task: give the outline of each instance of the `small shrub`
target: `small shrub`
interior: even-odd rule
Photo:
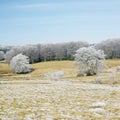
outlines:
[[[49,72],[48,73],[44,75],[47,79],[59,79],[64,77],[64,72],[62,71],[59,71],[55,72],[51,72],[53,73]]]
[[[116,69],[117,72],[120,72],[120,66],[117,66]]]
[[[109,74],[110,84],[114,84],[115,82],[116,75],[115,71],[110,70],[108,73]]]

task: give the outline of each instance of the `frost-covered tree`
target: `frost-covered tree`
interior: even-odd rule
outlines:
[[[2,51],[0,51],[0,60],[3,60],[4,58],[4,52]]]
[[[21,47],[23,48],[23,52],[22,53],[27,56],[29,57],[30,61],[30,63],[34,63],[39,61],[40,57],[40,45],[38,50],[38,45],[28,45]]]
[[[100,43],[96,44],[96,48],[98,49],[102,49],[104,52],[106,56],[106,58],[112,58],[110,59],[115,58],[120,58],[120,39],[109,39],[104,41],[103,41]]]
[[[11,49],[12,49],[13,46],[6,46],[0,45],[0,51],[3,51],[5,53]]]
[[[29,58],[27,56],[20,54],[16,55],[18,56],[13,57],[11,61],[10,62],[10,69],[12,72],[19,73],[26,73],[30,72],[29,63]]]
[[[10,62],[14,56],[18,55],[18,54],[22,53],[23,49],[22,47],[15,47],[13,48],[5,54],[5,60],[7,63],[11,63]]]
[[[76,50],[82,47],[87,47],[88,45],[88,43],[79,41],[80,42],[68,42],[64,43],[48,44],[36,44],[32,45],[31,43],[31,45],[19,46],[12,47],[9,51],[6,52],[5,59],[7,63],[10,63],[11,59],[15,56],[21,53],[24,55],[28,56],[30,60],[30,63],[34,63],[43,61],[58,60],[72,60],[74,59],[73,55],[74,55]]]
[[[80,76],[85,75],[94,75],[99,73],[103,70],[105,66],[105,62],[103,61],[105,61],[105,57],[104,52],[100,50],[97,50],[92,46],[88,47],[84,47],[77,50],[75,56],[74,54],[76,66],[77,64],[79,67],[79,74],[78,74],[79,76],[82,75]]]

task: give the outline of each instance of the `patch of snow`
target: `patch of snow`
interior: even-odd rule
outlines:
[[[106,103],[102,102],[96,102],[92,103],[92,106],[95,107],[99,107],[106,106]]]
[[[117,66],[116,69],[118,71],[120,71],[120,66]]]
[[[53,116],[49,116],[45,119],[48,120],[54,120]]]
[[[103,116],[97,113],[94,113],[94,117],[99,118],[100,118],[102,117]]]
[[[105,110],[101,108],[93,108],[95,109],[92,108],[88,110],[90,111],[89,112],[101,113],[105,113]]]

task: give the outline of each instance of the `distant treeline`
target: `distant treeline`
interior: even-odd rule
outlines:
[[[19,46],[15,47],[14,47],[9,51],[7,52],[5,56],[6,62],[8,62],[9,63],[12,58],[13,57],[20,53],[21,53],[29,57],[30,61],[30,63],[34,63],[43,61],[60,60],[73,60],[74,58],[73,54],[74,55],[76,51],[76,50],[80,48],[81,47],[87,47],[88,45],[88,43],[79,41],[80,42],[71,42],[65,43],[49,44],[44,44],[28,45],[20,47]]]
[[[120,39],[107,39],[109,40],[102,41],[102,42],[95,45],[97,49],[102,49],[104,52],[106,56],[106,58],[111,59],[116,58],[120,58]]]
[[[4,46],[0,45],[0,51],[3,51],[5,53],[12,49],[14,47],[12,46]]]
[[[43,61],[60,60],[72,60],[74,59],[74,55],[76,51],[77,50],[82,47],[86,47],[91,45],[85,42],[80,41],[78,42],[68,42],[64,43],[48,44],[37,44],[33,45],[19,46],[11,47],[13,46],[3,46],[5,47],[0,46],[0,51],[3,51],[5,54],[5,61],[9,63],[12,58],[18,54],[21,53],[29,57],[30,59],[30,63],[34,63]],[[120,39],[109,39],[111,40],[102,41],[101,43],[95,44],[93,45],[97,48],[95,49],[101,49],[105,52],[106,56],[106,58],[120,58]]]

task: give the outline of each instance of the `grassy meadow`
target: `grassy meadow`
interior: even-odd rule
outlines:
[[[34,78],[39,79],[45,79],[44,74],[48,73],[49,72],[51,73],[59,71],[63,71],[64,73],[65,74],[63,79],[73,79],[78,80],[76,79],[81,80],[89,80],[86,82],[90,82],[91,79],[94,79],[98,76],[92,76],[80,77],[76,77],[78,72],[78,70],[77,66],[74,65],[74,61],[50,61],[46,62],[43,62],[32,64],[29,66],[34,70],[30,73],[26,74],[18,74],[12,73],[9,69],[9,65],[5,63],[4,62],[0,63],[0,76],[5,78],[9,77],[7,78],[12,79],[15,77],[17,79],[21,79],[21,77],[25,77],[26,80],[28,76],[28,80],[31,76],[31,78],[36,79]],[[110,59],[106,60],[106,66],[105,70],[101,73],[101,76],[107,76],[102,79],[104,79],[105,82],[106,80],[107,82],[108,78],[105,78],[108,77],[108,71],[111,70],[116,71],[116,66],[119,66],[120,64],[120,59]]]
[[[114,60],[106,60],[106,69],[101,73],[99,77],[102,77],[103,81],[101,84],[94,81],[99,76],[76,77],[77,71],[77,67],[74,66],[73,61],[59,61],[43,62],[30,65],[30,67],[34,69],[34,71],[28,74],[17,74],[11,73],[9,69],[9,65],[4,62],[0,63],[0,120],[120,120],[120,86],[119,88],[120,82],[120,72],[116,73],[116,79],[114,84],[112,86],[109,82],[108,71],[111,70],[116,70],[116,66],[120,65],[120,59],[116,59]],[[61,80],[48,79],[44,78],[44,74],[51,72],[55,72],[58,71],[64,71],[65,75]]]

